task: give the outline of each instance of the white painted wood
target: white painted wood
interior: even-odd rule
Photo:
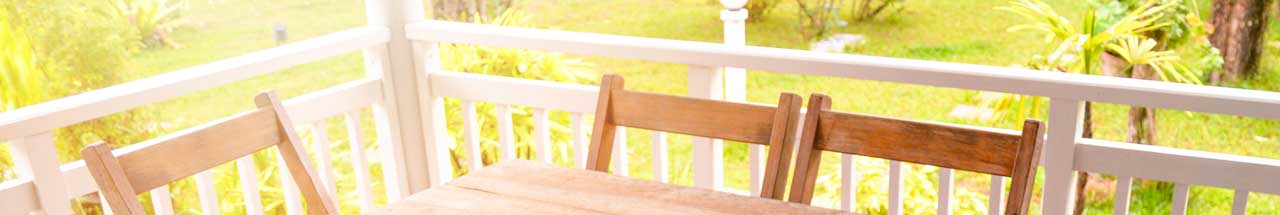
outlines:
[[[383,120],[379,137],[383,148],[384,176],[387,185],[389,201],[394,201],[443,182],[452,176],[450,164],[441,162],[449,157],[442,157],[447,151],[442,152],[447,134],[439,124],[445,121],[443,115],[443,99],[433,95],[427,82],[429,73],[439,68],[437,48],[433,42],[423,46],[416,45],[405,37],[404,25],[425,19],[423,1],[387,0],[369,0],[364,3],[368,26],[388,29],[390,33],[386,45],[364,50],[366,75],[372,77],[385,77],[383,93],[388,102],[375,107],[376,119]]]
[[[345,83],[286,100],[284,104],[286,110],[295,123],[315,122],[344,112],[361,109],[367,106],[381,101],[381,79],[365,78]]]
[[[503,105],[497,105],[496,109],[497,120],[499,131],[499,144],[501,152],[500,153],[503,160],[511,160],[516,159],[516,148],[512,122],[511,109],[510,105],[501,104]]]
[[[0,214],[25,214],[40,210],[40,203],[38,200],[34,183],[28,178],[18,178],[14,179],[10,179],[6,181],[0,182],[0,207],[6,210],[0,210]]]
[[[406,158],[425,159],[427,169],[426,174],[431,186],[442,185],[453,178],[450,148],[455,144],[447,129],[448,121],[445,114],[444,97],[431,91],[430,79],[432,74],[441,72],[438,44],[426,42],[415,42],[413,50],[414,64],[404,66],[419,65],[412,71],[397,71],[401,69],[393,66],[397,72],[411,72],[417,74],[406,74],[415,76],[417,95],[420,109],[408,109],[403,105],[400,110],[419,110],[421,118],[417,119],[422,124],[424,141],[420,147],[424,149],[423,157],[419,158],[407,155]],[[395,54],[410,54],[392,51],[392,58],[409,57]],[[396,46],[397,39],[393,39],[389,46]],[[414,2],[399,0],[382,0],[394,2]],[[414,191],[422,191],[415,186]],[[414,149],[406,147],[405,151]],[[414,143],[409,140],[405,143]],[[411,129],[407,127],[403,129]]]
[[[1181,184],[1191,184],[1240,189],[1263,193],[1280,194],[1280,183],[1276,183],[1276,178],[1280,178],[1280,160],[1171,148],[1167,147],[1124,143],[1092,139],[1082,139],[1075,149],[1075,167],[1082,171],[1095,172],[1174,182]]]
[[[1232,210],[1232,215],[1243,215],[1247,214],[1247,209],[1248,197],[1249,191],[1245,190],[1235,190],[1233,199]]]
[[[484,167],[479,135],[480,131],[480,124],[477,119],[475,102],[467,100],[463,100],[461,109],[463,120],[463,131],[464,139],[467,149],[470,166],[469,171],[473,173]]]
[[[840,193],[841,197],[840,202],[840,209],[847,211],[852,211],[856,209],[856,190],[857,184],[855,183],[857,178],[855,158],[849,154],[841,154],[841,188]]]
[[[147,78],[83,93],[6,112],[0,114],[0,139],[14,139],[47,131],[138,107],[144,105],[167,100],[193,92],[278,71],[284,69],[386,42],[388,35],[386,28],[368,27],[361,27],[329,34],[281,46],[161,74]]]
[[[1114,191],[1115,195],[1113,202],[1113,213],[1116,215],[1124,215],[1128,214],[1130,204],[1130,200],[1132,188],[1132,177],[1120,175],[1116,175],[1116,187]]]
[[[287,215],[299,215],[304,213],[302,204],[302,200],[300,192],[295,180],[289,172],[288,168],[283,159],[277,153],[276,160],[277,168],[277,173],[281,186],[282,195],[285,201],[285,210]]]
[[[539,108],[588,113],[595,111],[598,86],[561,83],[489,75],[442,71],[431,74],[431,82],[432,90],[436,95],[474,101],[485,101],[504,104],[518,105]],[[476,90],[476,86],[483,86],[485,90]]]
[[[59,156],[51,132],[45,130],[9,143],[9,153],[13,160],[13,171],[20,177],[31,179],[35,188],[35,199],[39,201],[40,210],[47,214],[68,214],[72,212],[63,174],[60,170]]]
[[[1027,69],[832,53],[824,53],[800,50],[649,38],[473,24],[442,21],[423,21],[406,25],[409,39],[419,40],[460,43],[540,50],[599,56],[637,59],[675,63],[737,67],[781,72],[872,80],[1043,96],[1071,100],[1081,100],[1240,115],[1274,119],[1280,117],[1280,93],[1182,84],[1134,79],[1031,70]]]
[[[83,160],[78,160],[71,163],[63,164],[60,168],[62,172],[66,186],[68,196],[82,196],[98,192],[97,186],[89,172],[85,166]]]
[[[988,214],[993,215],[999,215],[1003,213],[1005,198],[1005,189],[1004,187],[1005,177],[995,175],[991,175],[990,179],[988,197]]]
[[[888,206],[887,211],[889,215],[899,215],[903,214],[902,207],[903,209],[903,190],[902,165],[900,161],[889,161],[888,177]]]
[[[722,140],[702,137],[691,137],[693,164],[694,186],[708,189],[719,190],[723,187],[723,147]],[[688,85],[688,96],[693,97],[719,100],[723,99],[722,91],[723,87],[722,73],[718,67],[703,66],[691,64],[687,68]]]
[[[583,113],[579,112],[573,112],[571,115],[571,121],[573,132],[572,134],[574,151],[573,155],[576,168],[581,169],[585,169],[588,146],[589,142],[587,138],[588,129],[591,129],[586,122],[586,120]]]
[[[1176,183],[1175,186],[1172,200],[1171,209],[1170,213],[1174,215],[1185,215],[1186,213],[1189,195],[1189,184],[1181,183]]]
[[[550,129],[548,123],[549,112],[545,109],[539,108],[534,108],[533,118],[535,131],[536,148],[538,160],[547,163],[552,163],[552,155],[550,135]]]
[[[1079,100],[1051,98],[1048,120],[1047,138],[1042,151],[1042,164],[1045,170],[1042,214],[1048,215],[1062,215],[1073,214],[1074,208],[1077,176],[1075,172],[1075,157],[1082,154],[1074,152],[1082,131],[1084,102]]]
[[[149,191],[151,201],[153,208],[153,212],[157,215],[170,215],[174,214],[171,196],[168,185],[164,185]]]
[[[201,204],[202,214],[221,214],[219,205],[219,201],[216,188],[215,190],[215,183],[212,170],[197,173],[195,176],[198,198]],[[101,202],[105,205],[105,201]]]
[[[251,215],[261,215],[264,213],[264,209],[262,205],[261,196],[259,192],[258,173],[253,155],[249,155],[236,160],[237,169],[242,195],[243,195],[246,214]]]
[[[332,164],[333,160],[331,154],[331,148],[327,131],[326,122],[323,120],[318,120],[311,125],[313,137],[313,149],[316,155],[315,160],[320,182],[323,186],[327,195],[334,199],[338,198],[336,184],[337,176]]]
[[[949,168],[939,168],[939,173],[937,201],[938,201],[937,212],[938,215],[947,215],[951,214],[951,206],[954,183],[954,170]]]
[[[749,181],[749,191],[751,196],[758,196],[761,191],[761,185],[763,178],[763,167],[762,163],[764,160],[763,145],[752,144],[748,144],[748,159]]]
[[[652,160],[653,168],[653,176],[655,181],[666,183],[670,182],[668,177],[669,168],[668,164],[669,160],[667,142],[667,132],[653,131],[651,134],[651,145],[652,147],[651,152],[653,156]]]
[[[360,124],[359,112],[352,112],[344,113],[344,118],[348,136],[347,140],[356,182],[357,194],[359,200],[358,204],[361,212],[366,212],[374,209],[374,198],[372,190],[372,184],[369,170],[363,138],[363,134],[360,130]]]
[[[113,215],[114,213],[110,206],[110,204],[105,199],[103,195],[97,195],[100,203],[100,207],[103,214],[106,215]],[[209,210],[204,210],[207,211]]]
[[[612,147],[612,170],[614,174],[622,176],[628,176],[629,174],[628,151],[627,136],[626,127],[621,126],[617,126],[614,141],[614,147]]]

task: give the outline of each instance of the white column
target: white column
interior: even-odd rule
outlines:
[[[388,28],[391,38],[386,46],[377,46],[364,51],[367,76],[383,78],[383,89],[384,103],[374,105],[375,119],[378,124],[380,141],[383,145],[384,173],[386,178],[388,198],[393,201],[429,187],[428,172],[427,146],[435,144],[425,142],[424,127],[428,125],[424,120],[422,102],[419,95],[426,86],[419,86],[419,79],[426,78],[416,71],[415,58],[411,42],[405,36],[404,25],[424,19],[423,1],[411,0],[367,0],[366,5],[366,13],[369,25]]]
[[[1084,110],[1084,101],[1069,99],[1052,98],[1050,105],[1047,137],[1042,154],[1045,173],[1044,181],[1043,214],[1048,215],[1061,215],[1072,214],[1074,207],[1075,188],[1077,175],[1074,169],[1074,148],[1080,137],[1082,130]]]
[[[742,7],[746,0],[739,0],[737,1],[720,1],[726,8],[720,11],[720,17],[724,24],[723,39],[725,44],[738,46],[745,45],[745,22],[748,16],[748,10]],[[742,68],[725,67],[723,71],[724,96],[726,101],[746,102],[746,70]],[[748,158],[749,166],[749,191],[751,195],[757,196],[760,192],[763,175],[764,146],[760,145],[752,144],[748,146],[749,148]]]

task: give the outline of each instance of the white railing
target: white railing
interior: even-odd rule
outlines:
[[[1051,97],[1047,143],[1042,160],[1045,173],[1044,214],[1064,214],[1072,208],[1075,170],[1121,175],[1122,181],[1136,177],[1178,183],[1173,212],[1184,213],[1189,184],[1237,189],[1234,213],[1243,213],[1248,192],[1280,194],[1280,161],[1240,156],[1109,142],[1080,138],[1083,101],[1091,101],[1280,119],[1280,93],[1176,84],[1139,80],[1034,71],[1020,69],[695,42],[416,20],[421,15],[413,1],[367,1],[372,27],[362,27],[44,103],[0,114],[0,139],[9,141],[19,179],[0,182],[0,214],[20,214],[32,211],[60,214],[70,214],[69,199],[95,192],[96,188],[81,162],[59,165],[51,130],[172,98],[201,90],[354,51],[364,51],[367,77],[287,100],[286,107],[301,127],[312,129],[314,154],[321,162],[334,155],[327,151],[330,139],[323,129],[327,118],[342,116],[350,135],[349,143],[361,143],[359,111],[369,107],[373,111],[389,202],[431,185],[446,182],[453,174],[448,150],[452,139],[447,133],[443,97],[462,99],[465,145],[470,153],[470,168],[479,168],[479,129],[474,106],[479,101],[499,104],[499,140],[502,159],[514,159],[515,146],[510,106],[534,107],[535,150],[540,160],[547,161],[551,156],[548,111],[570,111],[574,152],[585,151],[589,127],[585,116],[594,111],[596,87],[442,71],[438,62],[437,43],[462,43],[689,64],[689,96],[718,99],[723,98],[721,68],[729,66],[797,74],[831,76]],[[694,138],[694,186],[723,190],[723,152],[719,140]],[[369,167],[361,147],[351,147],[361,211],[374,207]],[[852,191],[855,156],[842,155],[841,207],[848,210],[856,197]],[[902,163],[890,162],[890,214],[902,214]],[[216,213],[217,196],[208,172],[195,177],[204,212]],[[653,135],[655,177],[665,182],[669,171],[664,134]],[[943,170],[940,176],[940,214],[948,214],[953,171]],[[243,183],[249,214],[262,214],[256,183]],[[329,193],[335,192],[335,179],[329,162],[316,166]],[[152,191],[158,213],[168,214],[167,189]],[[627,168],[625,147],[615,147],[615,171]],[[256,182],[258,173],[251,168],[239,168],[238,180]],[[300,204],[296,194],[287,194],[286,211],[299,214]],[[992,176],[991,188],[1003,188],[1004,178]],[[247,167],[256,162],[251,158],[238,160],[236,165]],[[1000,213],[1000,201],[990,203],[992,214]],[[580,167],[585,155],[577,152],[573,159]],[[1127,201],[1118,201],[1117,214],[1122,214]],[[142,143],[119,150],[132,150],[148,146]],[[751,175],[759,175],[759,165],[751,165]],[[1117,192],[1117,199],[1128,199],[1128,192]],[[1002,192],[991,192],[992,199],[1001,200]],[[1129,183],[1118,183],[1118,190],[1128,190]],[[753,178],[751,193],[760,183]],[[758,155],[752,155],[751,162],[759,162]]]
[[[1101,141],[1080,137],[1084,102],[1088,101],[1226,114],[1273,119],[1280,118],[1280,93],[1040,71],[1001,67],[815,52],[797,50],[597,34],[482,25],[436,21],[423,21],[407,25],[407,36],[416,42],[422,53],[432,53],[436,43],[458,43],[689,64],[689,96],[722,100],[719,67],[737,67],[787,73],[872,80],[1049,97],[1051,104],[1042,163],[1045,174],[1043,209],[1045,214],[1066,214],[1073,210],[1076,170],[1120,175],[1124,182],[1134,177],[1178,183],[1172,212],[1185,214],[1188,185],[1194,184],[1236,189],[1233,213],[1243,215],[1248,192],[1280,194],[1280,161],[1268,159]],[[581,114],[590,111],[595,90],[589,87],[441,71],[428,54],[421,65],[427,74],[433,97],[456,97],[471,102],[481,101],[509,105],[523,105],[564,110]],[[695,186],[720,189],[723,180],[722,155],[719,144],[707,139],[696,139],[693,146]],[[891,162],[889,176],[889,214],[901,214],[902,179],[900,162]],[[852,190],[853,156],[845,155],[841,157],[842,169],[841,208],[849,209],[854,198]],[[940,173],[939,214],[948,214],[953,171],[945,169]],[[655,170],[665,170],[666,156],[661,139],[655,139]],[[1003,177],[992,176],[990,199],[1002,200]],[[1118,183],[1117,199],[1127,200],[1129,183]],[[999,214],[1002,206],[1000,200],[989,203],[991,214]],[[1116,214],[1126,214],[1127,201],[1117,201]],[[476,132],[473,119],[465,118],[468,136]],[[447,168],[447,158],[440,158],[432,168]],[[474,86],[485,86],[485,90],[475,90]],[[439,122],[429,126],[445,126]]]

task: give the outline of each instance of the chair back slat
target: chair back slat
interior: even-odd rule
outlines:
[[[1030,201],[1032,184],[1034,180],[1043,131],[1040,121],[1026,119],[1021,133],[988,128],[918,121],[831,111],[831,98],[821,94],[812,94],[806,115],[797,154],[795,175],[789,202],[807,203],[811,202],[821,159],[822,151],[827,151],[881,158],[983,173],[1012,178],[1012,184],[1006,204],[1005,214],[1025,214]]]
[[[275,145],[289,172],[295,182],[306,201],[308,214],[337,214],[336,206],[318,182],[309,157],[284,110],[282,103],[275,93],[270,91],[258,95],[255,99],[258,109],[129,146],[114,152],[110,146],[104,143],[97,143],[82,149],[86,164],[100,189],[100,193],[117,214],[142,214],[144,210],[135,195],[137,195],[245,156]]]
[[[629,91],[623,90],[624,80],[618,75],[605,75],[602,80],[597,106],[596,115],[586,168],[592,170],[608,172],[617,126],[623,126],[712,138],[722,139],[769,146],[760,196],[768,198],[782,199],[786,183],[786,176],[795,137],[801,99],[798,95],[785,93],[780,96],[778,107],[739,103]]]

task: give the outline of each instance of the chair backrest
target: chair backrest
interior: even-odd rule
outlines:
[[[258,109],[140,143],[121,149],[113,154],[112,147],[104,143],[96,143],[82,150],[85,162],[99,188],[101,194],[116,214],[146,214],[136,195],[156,188],[272,146],[276,146],[288,170],[305,199],[309,214],[338,214],[334,203],[317,181],[305,148],[296,134],[279,98],[274,92],[268,91],[258,95],[255,99]]]
[[[657,94],[623,90],[624,82],[622,77],[610,74],[604,76],[600,87],[592,138],[587,163],[587,170],[608,171],[616,126],[623,126],[744,142],[769,146],[760,196],[782,200],[787,178],[787,173],[801,105],[801,99],[798,95],[787,93],[781,95],[777,107]]]
[[[1025,214],[1029,203],[1041,144],[1042,129],[1041,122],[1029,119],[1024,122],[1021,134],[995,129],[907,120],[831,111],[829,96],[813,93],[810,100],[797,153],[796,168],[789,201],[808,204],[812,198],[822,150],[936,166],[1009,177],[1013,178],[1006,204],[1006,214]]]

